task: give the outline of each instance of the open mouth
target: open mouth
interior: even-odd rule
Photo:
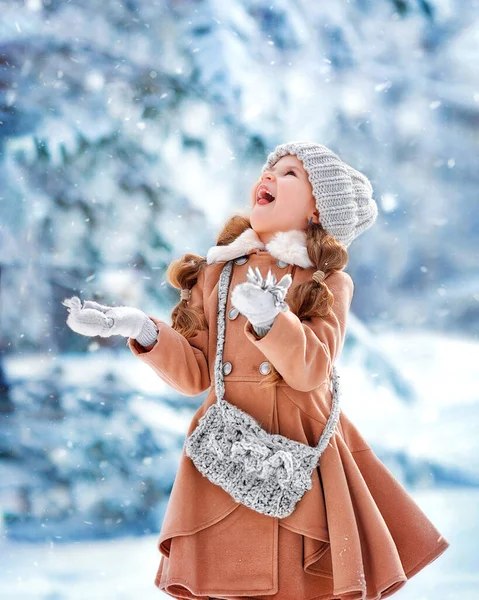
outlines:
[[[265,187],[267,186],[262,186],[258,189],[257,196],[257,203],[261,205],[269,204],[273,202],[275,200],[275,196]]]

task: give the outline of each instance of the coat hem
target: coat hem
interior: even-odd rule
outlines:
[[[378,586],[381,591],[375,591],[375,596],[367,595],[365,587],[359,588],[356,586],[350,586],[334,592],[332,596],[342,596],[345,594],[349,594],[351,598],[359,600],[379,600],[390,595],[393,591],[397,591],[398,588],[396,584],[401,584],[400,587],[404,586],[407,581],[407,577],[404,575],[397,575],[380,586]],[[325,596],[319,596],[310,600],[330,600]],[[359,596],[353,596],[353,594],[359,594]],[[390,587],[394,585],[394,588]]]
[[[449,543],[447,541],[430,553],[412,568],[404,572],[404,575],[397,575],[388,581],[377,586],[374,596],[366,596],[363,592],[359,600],[381,600],[393,594],[403,587],[412,577],[423,569],[427,565],[440,556],[449,547]],[[334,592],[334,596],[357,592],[362,593],[357,587],[349,587],[341,589]],[[312,600],[330,600],[323,596],[311,599]]]
[[[412,568],[376,586],[375,595],[367,594],[365,587],[358,589],[357,585],[347,587],[332,591],[330,593],[312,597],[307,600],[381,600],[399,591],[406,583],[412,577],[428,564],[439,557],[450,545],[445,539],[442,544],[432,552],[427,555]],[[228,590],[202,591],[196,590],[185,580],[181,578],[172,578],[160,584],[161,574],[161,569],[155,579],[155,585],[158,589],[175,598],[184,598],[194,600],[216,600],[215,596],[226,596],[230,599],[253,600],[252,595],[257,595],[261,596],[277,594],[279,590],[279,581],[276,582],[276,586],[266,589],[249,590],[245,593]],[[309,559],[322,554],[327,549],[327,545],[325,549],[321,549],[309,557]],[[323,574],[315,573],[320,577],[325,577]],[[177,585],[180,589],[174,589]]]
[[[169,588],[173,585],[179,585],[182,589],[178,590],[180,593],[189,592],[194,596],[183,596],[186,598],[194,598],[194,600],[201,599],[208,600],[214,594],[232,597],[241,596],[247,600],[247,597],[252,594],[257,595],[270,595],[278,593],[278,585],[267,589],[248,590],[244,595],[239,592],[231,592],[231,590],[217,590],[206,592],[195,591],[187,581],[179,578],[174,578],[160,584],[155,581],[156,587],[161,591],[170,595],[178,592],[175,590],[171,590],[167,591],[166,588]]]

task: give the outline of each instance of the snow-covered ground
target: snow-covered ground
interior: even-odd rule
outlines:
[[[389,464],[413,497],[452,546],[442,556],[410,580],[394,597],[400,600],[476,600],[479,596],[479,488],[477,484],[479,443],[476,433],[479,407],[479,345],[464,339],[432,335],[427,332],[396,332],[375,334],[375,347],[380,349],[381,359],[368,354],[367,343],[358,343],[342,359],[343,410],[373,446],[398,457],[402,449],[409,462]],[[157,590],[153,582],[160,557],[156,544],[158,537],[156,533],[148,536],[70,543],[31,544],[0,538],[0,598],[41,600],[128,599],[168,597]],[[129,373],[138,373],[138,390],[146,392],[149,385],[159,388],[161,383],[149,367],[126,355]],[[440,485],[431,485],[427,466],[436,464],[447,469]],[[408,381],[414,390],[414,395],[396,393]],[[424,481],[417,477],[417,465],[423,465]],[[174,426],[178,432],[187,422],[182,418]],[[121,361],[116,361],[116,367],[125,368]],[[409,486],[408,481],[415,481],[415,487]]]

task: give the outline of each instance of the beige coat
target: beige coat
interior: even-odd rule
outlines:
[[[236,502],[229,494],[200,474],[183,450],[158,542],[162,556],[155,584],[172,595],[179,590],[192,598],[209,598],[221,593],[244,599],[263,596],[292,600],[336,597],[348,592],[348,599],[386,597],[401,588],[406,580],[437,558],[450,545],[381,461],[342,411],[337,428],[313,475],[313,488],[305,493],[290,516],[280,519],[260,514]],[[270,331],[258,340],[248,320],[231,306],[231,292],[235,285],[245,282],[248,266],[258,267],[264,277],[269,267],[278,280],[286,273],[292,273],[293,285],[311,279],[315,269],[308,260],[303,236],[297,232],[278,237],[265,247],[249,229],[228,246],[211,248],[208,261],[193,289],[189,305],[204,311],[209,327],[187,340],[165,323],[151,316],[159,330],[157,343],[149,353],[132,338],[128,341],[131,351],[154,370],[163,381],[182,394],[192,396],[209,389],[208,395],[193,417],[185,436],[190,435],[215,398],[213,370],[216,350],[218,280],[225,261],[235,257],[226,308],[226,332],[223,362],[232,366],[224,369],[225,398],[253,416],[264,429],[316,447],[331,409],[331,364],[340,357],[345,337],[347,317],[353,295],[353,279],[344,271],[331,274],[326,281],[334,296],[333,315],[302,322],[292,311],[279,313]],[[272,363],[285,380],[274,388],[266,389],[258,386]],[[278,538],[285,541],[278,550]]]

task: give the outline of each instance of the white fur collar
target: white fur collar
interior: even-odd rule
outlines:
[[[304,268],[309,268],[314,266],[308,255],[306,245],[306,232],[301,230],[280,231],[275,233],[269,242],[265,244],[261,241],[254,229],[249,228],[244,231],[234,240],[230,244],[221,246],[214,246],[209,249],[206,258],[208,264],[228,261],[251,253],[257,248],[263,250],[267,250],[272,256],[289,264],[294,264]]]

